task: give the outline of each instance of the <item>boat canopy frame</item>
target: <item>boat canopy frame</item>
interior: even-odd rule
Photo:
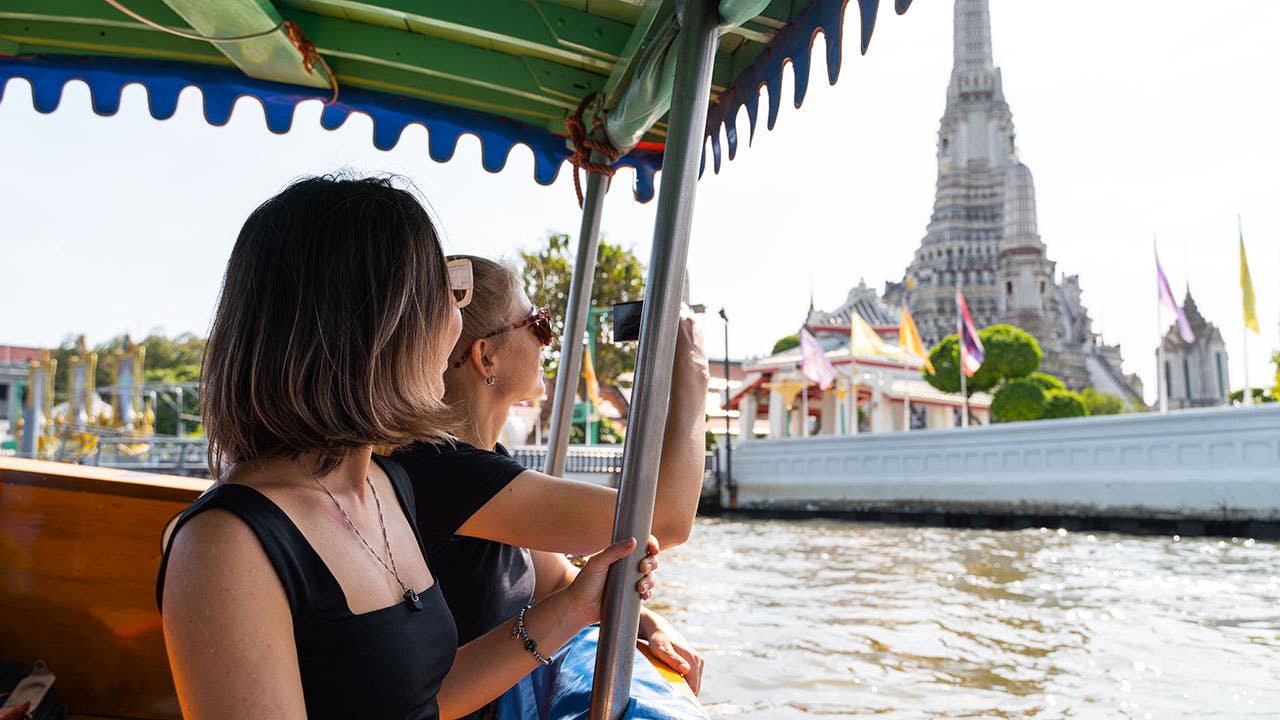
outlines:
[[[211,125],[224,125],[241,96],[259,100],[270,132],[287,133],[299,102],[325,101],[320,123],[335,130],[354,112],[373,119],[373,143],[384,151],[396,145],[407,125],[427,127],[429,156],[440,163],[451,159],[463,133],[480,138],[484,170],[500,172],[516,143],[533,151],[535,182],[549,185],[575,151],[561,127],[580,105],[588,107],[594,139],[617,150],[617,161],[595,149],[590,156],[577,253],[571,284],[549,437],[548,470],[562,474],[597,254],[604,199],[614,168],[631,166],[636,175],[633,192],[641,203],[652,199],[657,169],[666,167],[661,179],[637,356],[636,378],[614,524],[614,539],[649,537],[696,188],[710,146],[714,173],[722,167],[722,134],[730,161],[738,152],[737,114],[747,111],[749,143],[757,125],[761,87],[768,90],[766,126],[773,129],[780,111],[783,68],[793,67],[795,107],[800,107],[807,91],[813,42],[819,32],[825,36],[828,81],[834,85],[840,73],[845,0],[500,0],[422,4],[408,0],[64,0],[7,0],[0,12],[0,101],[10,79],[29,81],[34,107],[43,114],[57,110],[65,85],[75,79],[88,84],[93,110],[103,116],[117,113],[124,86],[145,86],[151,115],[159,120],[173,116],[181,90],[194,85],[202,91],[204,117]],[[590,716],[594,720],[618,720],[627,709],[640,604],[632,589],[646,545],[640,541],[633,557],[610,568]],[[857,0],[862,53],[866,53],[880,4],[879,0]],[[907,11],[911,0],[894,0],[898,15]]]

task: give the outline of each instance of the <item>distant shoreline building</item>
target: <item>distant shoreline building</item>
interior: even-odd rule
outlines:
[[[1035,336],[1045,354],[1041,369],[1058,377],[1072,390],[1094,387],[1129,400],[1143,398],[1140,378],[1122,373],[1120,346],[1103,344],[1081,299],[1078,275],[1059,275],[1038,233],[1035,193],[1031,170],[1018,159],[1011,111],[1003,93],[1001,71],[993,62],[988,0],[956,0],[954,14],[954,62],[937,144],[938,175],[934,209],[924,237],[901,281],[887,283],[879,304],[884,308],[900,308],[905,299],[927,346],[956,331],[955,289],[961,286],[976,325],[1012,324]],[[855,305],[868,323],[879,325],[864,297],[856,302],[852,291],[847,305],[825,315],[828,321],[839,321]]]
[[[1161,376],[1169,409],[1212,407],[1226,405],[1230,386],[1227,354],[1224,340],[1218,328],[1202,316],[1188,288],[1182,308],[1194,336],[1193,343],[1186,343],[1180,335],[1176,323],[1169,328],[1161,340],[1161,352],[1157,351],[1157,361],[1164,361]]]
[[[41,349],[29,347],[0,345],[0,438],[6,437],[10,432],[17,419],[22,416],[22,389],[26,384],[28,376],[28,367],[31,362],[39,360],[41,356]]]

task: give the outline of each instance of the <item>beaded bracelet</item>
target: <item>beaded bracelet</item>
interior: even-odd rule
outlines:
[[[537,648],[537,642],[528,635],[524,620],[526,613],[533,605],[527,605],[519,611],[516,624],[511,634],[513,638],[518,638],[522,640],[524,649],[531,653],[539,663],[545,666],[551,666],[552,660],[540,654]]]

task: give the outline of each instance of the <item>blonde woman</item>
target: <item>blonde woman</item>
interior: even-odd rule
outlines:
[[[428,557],[456,619],[461,641],[487,633],[514,610],[563,590],[579,574],[563,554],[588,552],[611,539],[617,493],[615,489],[554,477],[522,467],[497,440],[513,404],[543,396],[542,349],[554,339],[547,311],[532,306],[514,269],[481,257],[455,256],[471,263],[474,275],[473,299],[462,312],[463,326],[445,374],[445,399],[453,416],[450,426],[457,441],[417,443],[393,456],[405,466],[414,484]],[[690,316],[680,322],[652,531],[663,548],[678,545],[689,537],[702,485],[705,447],[705,403],[709,374],[702,338]],[[699,689],[704,658],[659,615],[644,609],[639,632],[656,656],[685,676],[694,692]]]
[[[414,516],[414,491],[398,463],[371,455],[373,445],[402,445],[417,437],[445,438],[442,372],[461,329],[459,310],[470,289],[467,263],[447,264],[430,219],[413,196],[384,180],[350,180],[325,177],[299,181],[259,207],[247,220],[231,254],[202,369],[202,409],[215,485],[180,516],[162,560],[157,585],[167,649],[184,718],[226,718],[457,718],[485,705],[533,669],[539,661],[597,618],[607,565],[632,551],[635,541],[613,544],[592,559],[574,583],[461,648],[438,582],[424,557]],[[640,589],[647,593],[655,561],[644,560]]]

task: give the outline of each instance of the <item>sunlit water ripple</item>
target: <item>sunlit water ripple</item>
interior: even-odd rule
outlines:
[[[1053,530],[1001,531],[903,527],[823,521],[735,521],[700,519],[689,544],[664,553],[655,608],[672,618],[709,660],[701,698],[712,718],[887,718],[1280,718],[1280,544],[1245,539],[1146,537]]]

